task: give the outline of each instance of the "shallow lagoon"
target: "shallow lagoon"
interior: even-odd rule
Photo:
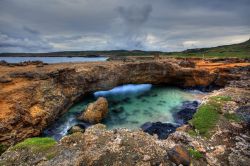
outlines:
[[[156,121],[174,123],[173,113],[179,111],[184,101],[189,101],[198,100],[202,95],[201,91],[196,91],[183,90],[175,87],[153,86],[150,84],[141,84],[139,85],[128,85],[120,86],[108,91],[103,91],[95,92],[92,96],[84,98],[85,100],[71,107],[69,111],[58,120],[43,133],[47,136],[51,136],[58,140],[63,136],[67,134],[67,130],[71,127],[77,124],[82,124],[88,126],[89,124],[82,122],[77,120],[76,117],[82,112],[89,102],[93,102],[100,96],[106,97],[109,103],[109,112],[107,117],[103,120],[103,124],[105,124],[109,129],[120,128],[125,128],[134,129],[139,127],[146,122],[158,122]]]

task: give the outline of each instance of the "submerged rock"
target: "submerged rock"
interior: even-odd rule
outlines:
[[[177,145],[170,150],[168,152],[169,159],[173,162],[178,165],[189,166],[191,162],[191,159],[189,154],[187,150],[184,146],[180,145]]]
[[[158,139],[165,139],[169,136],[168,135],[174,132],[178,126],[175,125],[170,123],[154,122],[156,123],[147,122],[145,123],[144,123],[141,127],[143,131],[150,134],[151,135],[152,135],[156,134],[158,137]]]
[[[78,118],[80,120],[86,121],[92,123],[97,123],[101,122],[101,120],[105,118],[108,112],[108,101],[104,97],[100,97],[94,102],[89,104],[86,109]]]
[[[124,111],[124,108],[123,107],[119,107],[119,108],[112,109],[111,111],[115,113],[120,113]]]
[[[199,106],[199,102],[195,101],[186,101],[185,103],[184,101],[180,111],[175,113],[173,116],[174,116],[174,121],[175,119],[176,123],[182,124],[186,124],[189,120],[191,120],[196,111],[198,106]]]
[[[82,134],[85,130],[85,126],[80,124],[78,124],[76,125],[71,127],[67,132],[68,134],[72,134],[76,132],[82,132]]]

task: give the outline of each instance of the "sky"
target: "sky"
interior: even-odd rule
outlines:
[[[67,51],[96,50],[115,50],[119,49],[136,50],[179,51],[191,48],[209,47],[237,43],[245,41],[250,38],[250,0],[0,0],[0,52],[44,52]]]

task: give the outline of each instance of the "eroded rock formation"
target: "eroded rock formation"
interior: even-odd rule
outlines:
[[[173,85],[182,87],[216,85],[224,86],[230,81],[239,79],[244,68],[249,67],[248,61],[215,61],[215,62],[199,60],[200,59],[193,60],[195,67],[182,67],[178,65],[182,59],[162,59],[160,60],[153,60],[134,62],[103,62],[81,63],[70,63],[39,66],[32,64],[28,64],[24,66],[16,66],[0,65],[0,77],[8,78],[12,81],[2,81],[0,84],[0,142],[9,145],[20,141],[28,137],[37,136],[50,124],[61,115],[67,111],[72,104],[88,93],[100,90],[106,90],[122,84],[133,83],[141,83],[164,84]]]
[[[104,97],[100,97],[94,102],[89,104],[86,109],[78,118],[80,120],[86,121],[90,123],[97,123],[101,122],[101,120],[105,118],[108,112],[108,101]]]

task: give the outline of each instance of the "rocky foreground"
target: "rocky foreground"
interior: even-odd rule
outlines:
[[[175,85],[181,87],[196,87],[219,86],[224,88],[214,92],[204,100],[200,110],[191,122],[179,128],[165,140],[158,140],[156,136],[152,136],[140,130],[130,131],[125,129],[117,130],[106,130],[104,126],[99,124],[89,128],[84,132],[77,132],[65,137],[58,143],[52,141],[49,145],[45,143],[40,148],[33,142],[28,144],[22,143],[9,148],[0,158],[0,164],[5,165],[165,165],[180,164],[187,165],[191,164],[196,165],[248,165],[249,161],[250,138],[249,131],[249,115],[250,79],[249,72],[250,64],[248,60],[231,59],[209,60],[158,59],[153,60],[130,62],[117,62],[73,63],[48,65],[31,63],[18,66],[4,63],[0,64],[0,122],[0,140],[2,146],[8,146],[30,137],[37,136],[50,124],[70,107],[74,103],[88,93],[99,90],[108,89],[121,84],[132,83],[145,83]],[[213,110],[204,117],[212,120],[204,124],[200,122],[207,110]]]

